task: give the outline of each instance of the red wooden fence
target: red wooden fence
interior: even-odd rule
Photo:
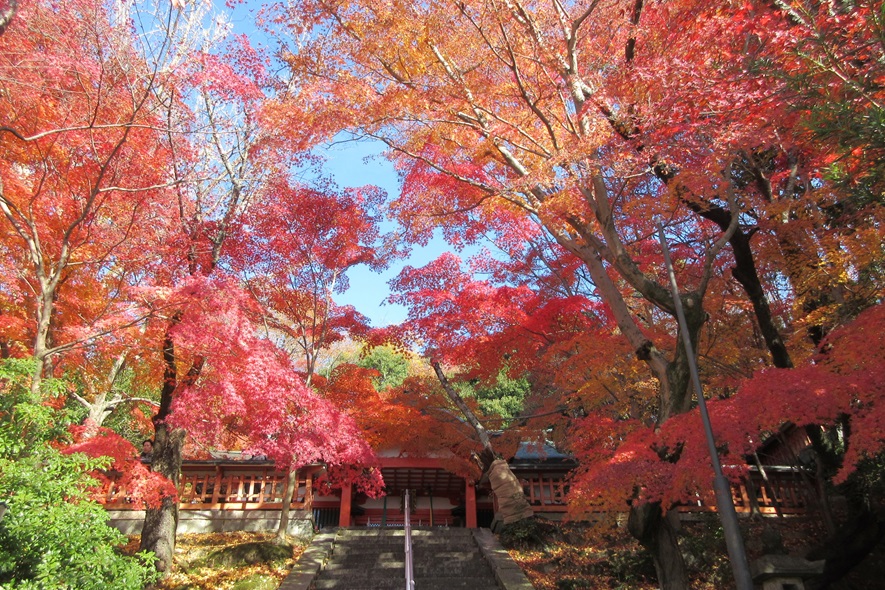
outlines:
[[[234,465],[210,464],[183,465],[178,490],[181,510],[228,509],[278,509],[282,507],[286,475],[276,470],[272,465],[238,464]],[[127,492],[111,481],[102,492],[100,501],[109,509],[137,510],[144,508],[129,501]],[[299,472],[296,491],[293,495],[291,509],[310,509],[313,496],[312,474]]]

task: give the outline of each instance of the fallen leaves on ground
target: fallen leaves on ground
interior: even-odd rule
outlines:
[[[293,544],[290,557],[284,560],[260,563],[239,563],[229,566],[214,565],[209,558],[219,552],[232,549],[242,545],[261,543],[273,544],[274,533],[229,532],[227,533],[183,534],[177,536],[174,563],[174,570],[153,588],[157,590],[233,590],[236,584],[248,578],[257,578],[261,576],[275,580],[277,587],[287,575],[306,546],[299,544]],[[139,537],[134,535],[124,549],[128,554],[138,551]],[[255,584],[255,588],[271,587]]]

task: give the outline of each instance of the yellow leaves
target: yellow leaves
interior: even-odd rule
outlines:
[[[639,549],[638,543],[630,537],[622,521],[619,527],[618,516],[596,513],[589,517],[587,522],[569,522],[557,523],[554,531],[545,531],[543,549],[537,549],[529,543],[507,547],[510,556],[526,574],[534,588],[541,590],[557,590],[561,588],[584,588],[598,590],[620,587],[628,587],[634,590],[650,590],[658,586],[649,581],[640,579],[642,575],[635,569],[636,553]],[[627,583],[618,576],[629,575]]]
[[[295,561],[304,549],[304,546],[294,546],[291,560],[277,563],[240,564],[231,566],[220,566],[210,565],[207,557],[213,553],[252,543],[272,543],[274,535],[267,533],[256,533],[237,532],[231,533],[189,534],[178,535],[176,544],[175,569],[156,586],[157,590],[170,590],[184,586],[204,590],[230,590],[237,582],[248,578],[261,576],[276,579],[279,583],[286,577]],[[137,551],[136,536],[125,549],[132,552]]]

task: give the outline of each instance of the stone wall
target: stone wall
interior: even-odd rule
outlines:
[[[244,531],[259,532],[275,532],[279,524],[279,510],[228,510],[209,509],[205,510],[180,510],[177,534]],[[128,535],[140,534],[144,519],[144,511],[128,510],[108,510],[110,525]],[[294,510],[290,512],[288,531],[294,537],[308,539],[313,535],[313,524],[311,511]]]

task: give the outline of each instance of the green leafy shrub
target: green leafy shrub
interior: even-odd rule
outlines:
[[[652,581],[656,579],[656,574],[653,561],[648,551],[641,549],[635,550],[607,551],[607,562],[610,575],[624,587],[631,587],[639,583]]]
[[[723,530],[717,514],[710,514],[690,525],[686,525],[684,529],[680,534],[679,544],[688,569],[702,575],[710,584],[725,585],[732,577]],[[747,540],[745,532],[742,537]]]
[[[505,548],[543,548],[555,537],[557,528],[555,524],[538,518],[527,518],[508,525],[504,525],[499,533],[499,540]]]
[[[0,362],[0,499],[9,506],[0,524],[0,587],[7,589],[70,589],[86,590],[110,588],[139,590],[157,578],[148,556],[126,557],[117,550],[126,540],[125,535],[107,525],[108,517],[102,506],[88,500],[88,488],[95,483],[88,473],[107,464],[105,459],[88,459],[80,454],[65,455],[56,448],[65,442],[64,437],[70,421],[64,410],[49,402],[54,398],[51,388],[37,396],[30,392],[27,378],[31,365],[23,360]],[[48,382],[48,388],[57,387],[57,383]]]

